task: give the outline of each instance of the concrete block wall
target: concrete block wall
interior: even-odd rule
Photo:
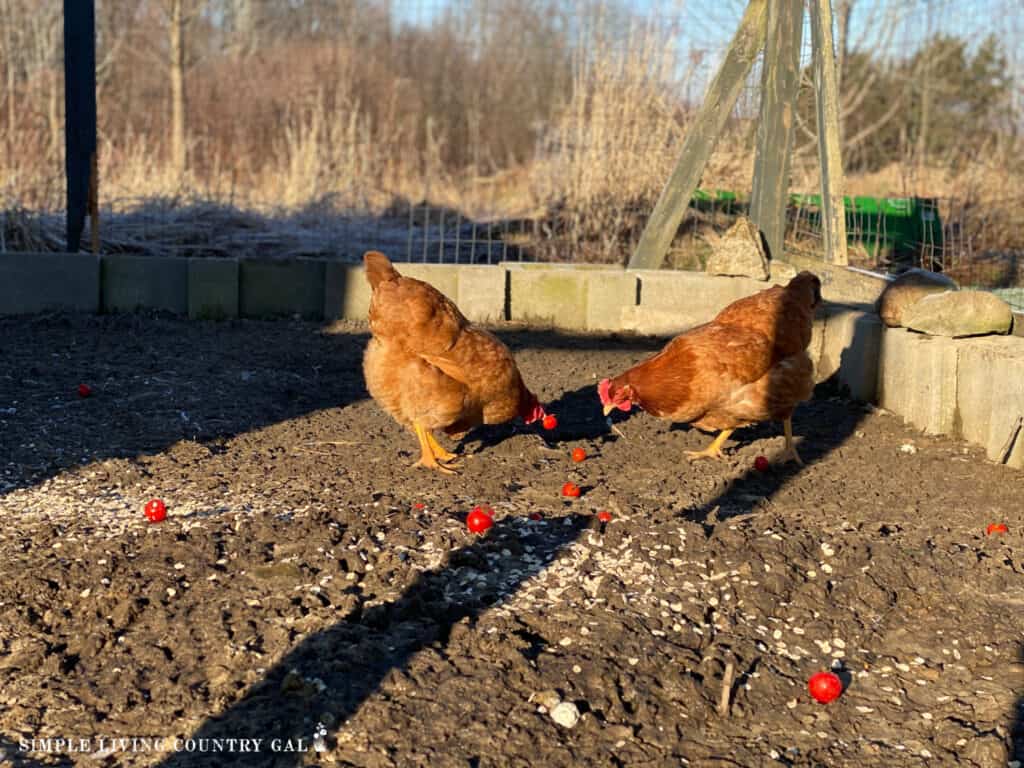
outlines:
[[[854,399],[866,402],[875,402],[878,392],[879,362],[883,325],[877,315],[840,306],[833,306],[826,309],[816,323],[811,345],[812,359],[816,348],[821,351],[816,359],[816,381],[835,380],[841,390]],[[815,347],[815,337],[820,337],[820,347]]]
[[[594,266],[581,270],[569,265],[544,265],[509,263],[502,265],[508,273],[508,318],[513,321],[541,324],[568,330],[589,330],[598,331],[621,330],[622,310],[637,304],[638,279],[636,273],[617,268]]]
[[[243,317],[270,317],[296,315],[309,319],[322,319],[324,310],[326,266],[326,261],[313,259],[275,260],[247,260],[239,261],[239,311]]]
[[[0,254],[0,314],[28,314],[56,310],[62,310],[94,313],[100,310],[101,260],[96,256],[81,254],[43,253],[19,254]]]
[[[362,268],[332,261],[327,263],[325,269],[324,303],[322,312],[324,320],[351,319],[366,319],[368,312],[371,292]]]
[[[1024,429],[1011,440],[1018,418],[1024,416],[1024,315],[1015,316],[1015,336],[979,339],[942,339],[884,327],[870,307],[885,285],[886,279],[794,257],[791,264],[775,264],[787,270],[809,268],[823,276],[823,294],[829,302],[816,319],[809,348],[818,381],[832,381],[854,399],[879,403],[926,433],[955,435],[983,446],[991,459],[1024,468]],[[0,253],[0,314],[22,314],[56,310],[115,312],[158,309],[201,319],[248,317],[300,316],[311,319],[366,320],[371,293],[361,267],[312,258],[287,261],[47,254]],[[731,302],[763,289],[773,283],[672,271],[627,271],[617,267],[505,263],[494,266],[395,263],[401,273],[427,281],[455,301],[472,321],[489,323],[508,320],[543,325],[574,332],[620,332],[671,335],[707,321]]]
[[[429,283],[457,304],[466,316],[473,322],[499,322],[506,319],[507,287],[507,275],[505,270],[485,265],[449,265],[397,263],[396,268],[403,274]],[[368,314],[371,292],[362,267],[328,261],[325,272],[324,299],[322,317],[328,320],[346,319],[351,320],[365,320]]]
[[[0,253],[0,313],[12,314],[57,309],[114,312],[157,309],[203,318],[300,316],[312,319],[366,319],[371,293],[360,266],[309,258],[291,260],[217,259],[115,255],[101,257],[64,254]],[[676,332],[706,321],[732,301],[767,287],[771,283],[687,272],[650,270],[630,271],[611,266],[502,263],[496,266],[395,263],[401,273],[429,282],[454,301],[470,319],[479,322],[515,321],[538,323],[568,330],[607,331],[628,330],[646,334]]]
[[[957,433],[964,439],[985,447],[988,458],[994,461],[1003,461],[1012,466],[1024,469],[1024,429],[1020,428],[1020,419],[1024,418],[1024,337],[1006,337],[975,339],[961,346],[958,357],[956,407]]]
[[[903,416],[905,421],[930,434],[952,434],[956,432],[957,375],[960,346],[956,340],[919,334],[900,328],[886,328],[882,337],[878,368],[878,404],[885,408]]]
[[[188,314],[191,319],[220,320],[239,317],[239,261],[232,259],[190,258],[188,266]]]
[[[1024,337],[1011,336],[956,339],[932,337],[898,328],[885,328],[882,333],[878,370],[878,403],[926,433],[952,435],[983,447],[989,459],[1024,470],[1024,429],[1018,428],[1018,419],[1024,419]]]
[[[148,308],[183,314],[188,312],[189,259],[179,257],[171,257],[155,259],[142,256],[116,255],[101,258],[101,308],[103,312],[130,312]]]
[[[458,271],[457,295],[452,297],[469,320],[481,323],[495,323],[505,319],[508,290],[508,271],[485,265],[466,265],[450,268]],[[428,273],[423,279],[430,281]]]

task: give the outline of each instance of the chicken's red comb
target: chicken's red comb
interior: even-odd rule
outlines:
[[[610,390],[611,384],[610,380],[606,378],[601,381],[598,386],[598,390],[601,401],[603,405],[607,405],[611,404],[611,395]]]
[[[524,423],[531,424],[546,417],[547,413],[542,404],[535,400],[533,405],[530,410],[529,413],[524,416]]]

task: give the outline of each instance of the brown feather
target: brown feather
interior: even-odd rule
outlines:
[[[381,282],[396,280],[400,275],[394,268],[388,258],[382,253],[375,251],[370,251],[365,253],[363,257],[366,277],[372,289],[375,290]]]
[[[511,353],[497,337],[473,326],[450,300],[426,282],[400,275],[383,255],[370,252],[364,259],[373,290],[369,312],[370,329],[373,336],[364,356],[364,371],[368,389],[376,401],[399,422],[407,426],[416,423],[428,429],[444,429],[450,433],[462,433],[483,423],[502,423],[522,414],[524,407],[535,400],[526,388]]]
[[[706,429],[731,429],[765,420],[788,418],[797,403],[809,397],[813,387],[813,366],[805,351],[810,339],[814,309],[820,300],[820,283],[814,275],[802,272],[784,288],[777,286],[730,304],[711,321],[676,337],[663,350],[612,380],[612,391],[631,388],[633,402],[654,415]]]

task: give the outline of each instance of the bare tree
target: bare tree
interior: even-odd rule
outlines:
[[[6,135],[12,141],[17,130],[28,125],[37,130],[45,129],[40,120],[45,113],[48,122],[51,149],[61,145],[61,128],[58,108],[60,80],[59,76],[60,64],[59,52],[61,4],[55,0],[32,3],[25,0],[0,0],[0,62],[3,68],[4,93],[3,98]]]
[[[179,179],[184,179],[188,166],[186,118],[186,74],[190,64],[187,49],[188,34],[192,25],[199,16],[200,6],[196,0],[165,0],[165,7],[168,17],[168,74],[171,102],[171,132],[170,141],[172,170]]]
[[[169,15],[169,55],[168,68],[171,102],[171,160],[174,171],[179,178],[184,176],[187,166],[186,129],[185,124],[185,67],[186,63],[185,50],[185,38],[186,30],[184,0],[170,0]]]
[[[5,90],[4,99],[6,107],[7,129],[7,135],[12,138],[15,134],[17,108],[16,95],[17,66],[16,62],[17,41],[15,35],[17,27],[17,18],[11,0],[0,0],[0,18],[4,19],[0,36],[0,58],[3,62],[5,78]]]
[[[907,89],[887,94],[889,107],[866,125],[849,126],[853,117],[863,110],[867,101],[876,96],[880,83],[898,63],[891,55],[894,42],[908,12],[908,7],[899,0],[885,0],[865,5],[858,0],[838,0],[834,3],[836,33],[835,54],[841,105],[840,116],[841,137],[844,157],[852,157],[860,147],[906,109],[908,98]],[[817,132],[804,115],[797,111],[797,123],[805,141],[796,151],[797,156],[810,157],[817,148]],[[810,72],[808,68],[803,74],[802,88],[809,92],[811,87]],[[860,21],[855,25],[851,23],[856,15]],[[855,28],[861,30],[859,35],[852,34]]]

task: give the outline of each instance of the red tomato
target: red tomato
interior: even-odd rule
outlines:
[[[575,498],[579,497],[581,494],[580,488],[575,484],[571,482],[566,482],[563,486],[561,492],[563,496]]]
[[[78,395],[82,398],[88,398],[92,393],[92,389],[88,384],[82,383],[77,386]]]
[[[842,683],[838,676],[830,672],[820,672],[815,674],[809,679],[808,686],[809,691],[812,697],[820,703],[828,703],[838,698],[842,692],[843,688]]]
[[[766,457],[762,456],[758,456],[755,460],[754,465],[755,469],[761,472],[767,472],[770,466],[769,462]]]
[[[998,534],[1004,534],[1008,533],[1008,527],[1003,523],[992,523],[987,526],[986,533],[987,535]]]
[[[150,522],[155,523],[163,521],[166,517],[166,507],[164,502],[159,499],[153,499],[146,503],[144,510],[144,515]]]
[[[574,462],[579,463],[584,461],[587,457],[585,449],[578,447],[573,450],[571,455]]]
[[[612,517],[611,513],[604,511],[600,511],[597,516],[599,521],[603,523],[607,523],[611,521]]]
[[[556,428],[558,424],[557,418],[551,414],[547,414],[542,421],[542,425],[545,430],[551,430]]]
[[[483,508],[478,506],[471,511],[467,517],[466,523],[469,530],[474,533],[482,533],[492,527],[494,521],[490,514]]]

